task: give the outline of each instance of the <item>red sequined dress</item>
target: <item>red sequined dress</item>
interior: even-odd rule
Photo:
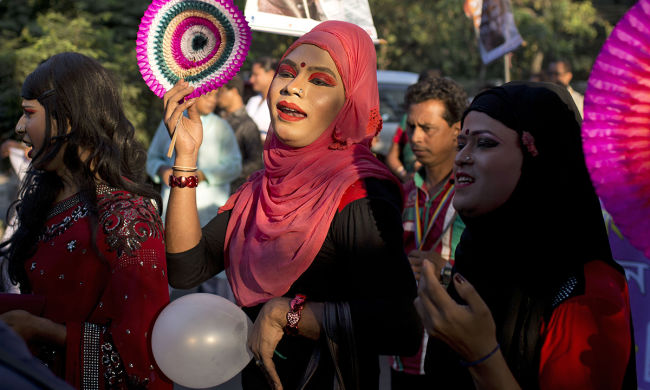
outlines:
[[[154,205],[150,200],[128,192],[100,186],[97,194],[96,243],[97,250],[93,249],[91,229],[91,212],[89,204],[76,195],[56,204],[49,214],[43,234],[40,236],[36,253],[25,265],[33,293],[47,297],[43,316],[66,326],[67,335],[65,349],[44,349],[48,354],[39,353],[39,357],[50,364],[54,371],[76,388],[91,389],[127,388],[171,389],[172,385],[157,369],[149,346],[151,331],[156,315],[169,301],[162,222]]]

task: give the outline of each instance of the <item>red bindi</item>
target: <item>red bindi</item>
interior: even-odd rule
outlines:
[[[301,62],[300,66],[303,68],[306,66],[305,62]]]

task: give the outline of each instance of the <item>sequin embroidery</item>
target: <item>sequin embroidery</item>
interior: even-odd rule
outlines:
[[[100,211],[99,223],[105,233],[109,251],[116,251],[118,258],[125,254],[133,257],[133,252],[141,248],[141,244],[150,238],[159,238],[163,236],[162,223],[153,205],[140,196],[125,192],[119,192],[98,199],[98,207]]]

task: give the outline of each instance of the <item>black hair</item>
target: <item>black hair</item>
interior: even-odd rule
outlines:
[[[17,218],[17,228],[11,239],[0,245],[0,253],[8,259],[8,271],[12,283],[20,283],[21,291],[27,292],[31,290],[24,266],[26,261],[35,253],[39,236],[43,233],[48,215],[59,193],[64,187],[62,178],[55,173],[44,169],[63,151],[62,161],[74,182],[79,186],[79,196],[89,205],[92,243],[98,253],[95,241],[97,222],[97,183],[114,188],[128,191],[156,201],[160,212],[161,199],[159,194],[146,180],[144,169],[146,160],[146,149],[135,140],[135,129],[125,116],[120,96],[115,82],[107,70],[95,60],[77,53],[65,52],[53,56],[42,63],[26,78],[22,88],[22,97],[27,100],[36,99],[44,107],[46,120],[44,140],[40,150],[36,151],[27,173],[21,185],[18,198],[7,213],[15,211]]]
[[[459,214],[466,225],[455,252],[454,273],[459,273],[471,283],[490,310],[496,326],[496,335],[504,358],[513,376],[523,389],[539,389],[540,357],[545,338],[541,332],[543,323],[548,324],[557,305],[570,297],[583,295],[585,291],[585,264],[595,260],[603,261],[624,279],[624,270],[613,259],[599,201],[586,166],[581,135],[582,119],[574,102],[566,88],[551,83],[511,82],[478,94],[466,112],[476,111],[487,115],[519,135],[523,159],[517,184],[506,202],[488,212],[475,216]],[[427,374],[441,378],[440,388],[451,388],[445,380],[453,381],[453,388],[475,388],[469,372],[458,364],[452,349],[431,339],[427,356],[435,356],[427,365]],[[625,380],[635,381],[634,340],[631,330],[631,348]],[[556,222],[566,215],[581,223],[579,228]],[[453,283],[447,290],[458,303],[463,302]],[[637,388],[623,384],[622,388]]]
[[[261,57],[254,61],[253,64],[254,65],[256,64],[263,68],[266,71],[273,71],[275,72],[280,62],[276,59],[271,57],[265,56],[266,57]]]
[[[421,71],[418,76],[418,82],[422,81],[426,79],[433,78],[442,77],[442,73],[440,70],[436,69],[427,69],[422,71]]]
[[[236,89],[240,96],[243,97],[244,93],[244,82],[242,78],[238,75],[236,75],[229,81],[222,87],[224,87],[229,90]]]
[[[566,73],[571,72],[572,72],[572,68],[570,63],[568,60],[564,59],[556,59],[549,62],[549,64],[555,63],[558,64],[563,64],[564,70]]]
[[[405,107],[408,109],[411,105],[421,103],[428,100],[439,100],[445,105],[445,112],[443,117],[450,127],[460,121],[468,103],[467,95],[461,86],[454,81],[448,78],[439,77],[425,78],[408,87],[405,97]]]

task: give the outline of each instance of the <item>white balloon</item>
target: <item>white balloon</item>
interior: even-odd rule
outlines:
[[[184,296],[173,301],[161,312],[154,325],[152,333],[152,349],[155,360],[162,372],[175,382],[183,386],[193,388],[204,388],[216,386],[229,380],[242,370],[253,356],[247,347],[248,336],[252,329],[252,323],[247,315],[236,305],[224,298],[213,294],[197,293]]]

